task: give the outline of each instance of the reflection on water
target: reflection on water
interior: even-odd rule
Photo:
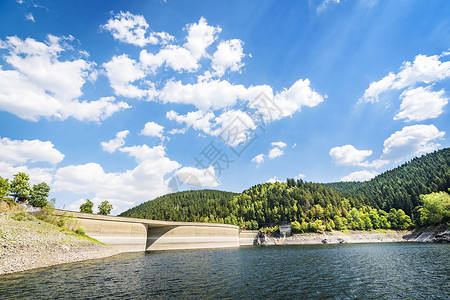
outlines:
[[[377,298],[382,299],[403,298],[422,298],[441,299],[450,298],[450,244],[393,243],[377,244],[273,246],[267,247],[245,247],[241,248],[123,254],[110,258],[69,264],[10,275],[0,276],[0,299],[24,298],[41,299],[66,299],[106,298],[110,299],[199,298],[205,299],[220,298],[269,298],[278,299],[309,298],[332,299]]]

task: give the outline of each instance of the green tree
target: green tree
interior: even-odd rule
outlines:
[[[11,183],[10,190],[11,194],[17,202],[18,201],[23,201],[28,200],[32,190],[29,180],[29,176],[26,174],[22,172],[17,172],[19,173],[15,174],[13,179]]]
[[[425,195],[421,195],[421,199],[423,203],[423,206],[418,207],[416,217],[418,225],[423,226],[438,225],[450,221],[450,195],[445,192],[439,192]]]
[[[89,200],[91,199],[87,199],[86,202],[80,205],[80,212],[85,213],[93,213],[93,205],[94,205],[92,201]]]
[[[8,194],[10,189],[10,185],[8,179],[5,179],[0,176],[0,198],[3,198],[7,196]]]
[[[44,182],[41,183],[33,186],[33,188],[30,194],[29,200],[29,204],[35,207],[41,207],[39,208],[48,207],[50,203],[49,203],[47,199],[49,195],[50,189],[50,187]]]
[[[103,215],[109,215],[114,207],[106,200],[99,204],[98,209],[99,210],[98,214]]]

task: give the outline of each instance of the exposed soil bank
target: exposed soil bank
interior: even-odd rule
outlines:
[[[86,236],[79,235],[71,231],[61,229],[60,227],[38,220],[32,217],[28,220],[24,221],[16,221],[10,216],[4,215],[0,217],[0,275],[60,264],[107,257],[117,254],[118,252],[110,247],[102,244]]]
[[[410,231],[395,231],[391,230],[383,231],[354,231],[342,232],[338,231],[319,233],[296,234],[292,236],[284,238],[279,236],[260,235],[256,240],[256,244],[261,245],[284,245],[307,244],[328,244],[351,243],[368,243],[391,242],[450,242],[450,230],[447,226],[428,231],[418,231],[414,232]]]

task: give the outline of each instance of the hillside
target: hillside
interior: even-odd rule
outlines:
[[[384,172],[368,182],[343,182],[323,184],[341,193],[345,196],[357,199],[356,201],[364,203],[368,205],[388,211],[392,208],[403,209],[407,214],[411,215],[415,207],[420,205],[420,194],[427,194],[442,191],[447,191],[450,187],[450,148],[446,148],[414,159],[394,169]]]
[[[228,213],[224,208],[230,199],[236,195],[236,193],[213,190],[194,190],[190,191],[186,191],[169,194],[159,197],[151,201],[148,201],[126,211],[119,216],[159,220],[176,221],[187,221],[191,222],[200,221],[208,222],[205,217],[213,216],[226,218]]]
[[[310,183],[299,180],[287,179],[285,183],[268,183],[256,185],[239,194],[211,190],[189,191],[166,195],[144,203],[121,214],[121,216],[162,220],[212,222],[225,223],[243,226],[249,229],[258,229],[262,227],[272,227],[286,221],[292,222],[294,229],[300,232],[337,229],[341,230],[352,229],[356,230],[385,229],[406,229],[412,225],[411,218],[415,208],[421,204],[420,195],[441,191],[447,191],[450,186],[450,149],[447,148],[413,160],[378,176],[368,182],[331,183],[327,184]]]

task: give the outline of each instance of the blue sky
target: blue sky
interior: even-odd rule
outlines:
[[[317,182],[367,180],[416,156],[449,146],[450,22],[450,3],[446,1],[364,1],[322,0],[312,1],[72,1],[9,0],[0,2],[0,177],[9,178],[20,170],[30,174],[32,183],[46,182],[50,184],[58,208],[78,210],[81,203],[90,197],[96,204],[106,199],[114,205],[113,215],[133,206],[169,192],[188,189],[211,188],[239,192],[262,182],[297,178]]]

